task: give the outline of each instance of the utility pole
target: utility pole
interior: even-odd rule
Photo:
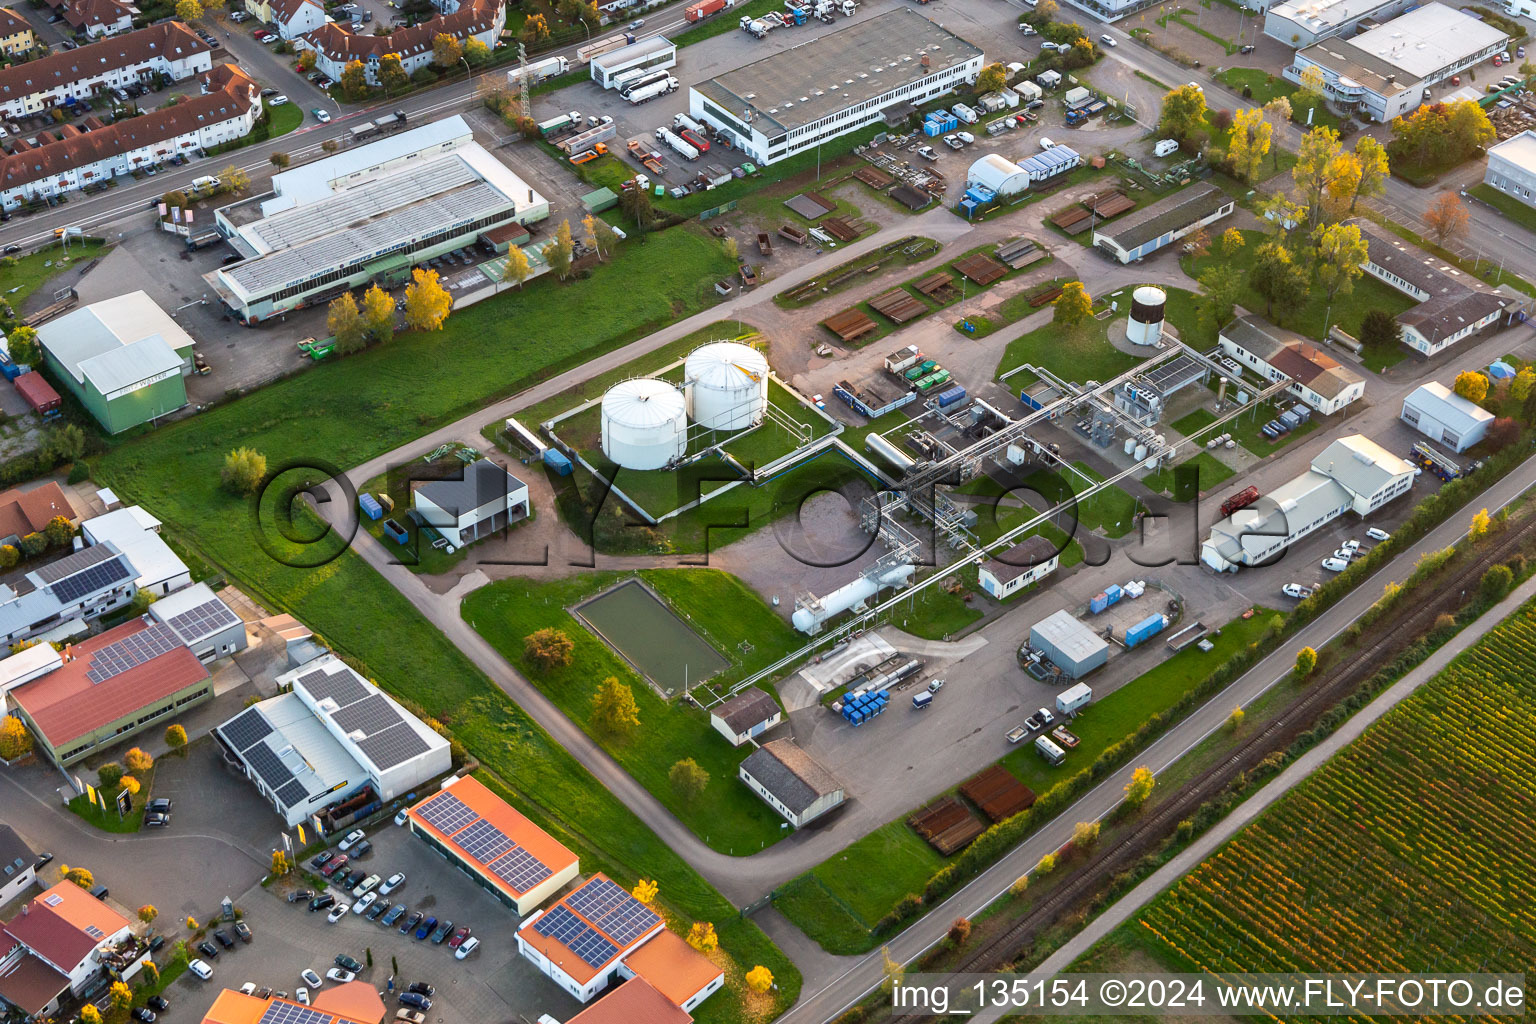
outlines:
[[[520,74],[520,114],[525,124],[532,119],[530,80],[526,47],[523,41],[518,41],[518,54]]]

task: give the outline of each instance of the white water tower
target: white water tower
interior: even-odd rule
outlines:
[[[684,373],[688,412],[692,420],[701,427],[717,430],[740,430],[761,422],[767,402],[769,366],[763,354],[748,346],[733,342],[715,342],[703,346],[689,354],[685,361]]]
[[[604,455],[618,466],[633,470],[655,470],[684,455],[687,448],[687,422],[685,397],[671,383],[653,378],[638,378],[620,382],[606,392],[601,403],[601,444]]]
[[[1153,346],[1160,341],[1166,314],[1167,295],[1162,289],[1151,286],[1141,286],[1134,291],[1131,311],[1127,325],[1127,340],[1134,345]]]

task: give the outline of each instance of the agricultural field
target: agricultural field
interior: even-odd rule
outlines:
[[[1536,608],[1528,603],[1195,870],[1125,927],[1134,941],[1181,968],[1211,971],[1523,971],[1536,961],[1536,817],[1529,792],[1536,766]]]

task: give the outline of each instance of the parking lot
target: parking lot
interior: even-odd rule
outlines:
[[[369,830],[374,849],[354,864],[384,877],[398,871],[407,874],[406,884],[387,899],[408,904],[406,919],[415,912],[469,926],[482,945],[467,960],[457,960],[446,943],[433,945],[350,912],[332,925],[327,919],[328,911],[309,912],[306,903],[287,903],[287,894],[306,887],[305,882],[284,880],[267,889],[257,885],[234,899],[254,935],[250,945],[237,944],[211,962],[215,977],[206,983],[189,974],[173,985],[172,999],[207,1000],[210,986],[237,988],[245,982],[295,994],[302,970],[311,969],[323,977],[340,953],[365,963],[358,977],[384,991],[391,1018],[398,1004],[387,984],[397,962],[395,992],[416,981],[426,981],[436,988],[429,1020],[494,1022],[549,1013],[566,1020],[579,1009],[578,1003],[516,954],[515,933],[518,917],[467,876],[449,865],[423,841],[386,822]],[[374,966],[365,966],[371,951]]]

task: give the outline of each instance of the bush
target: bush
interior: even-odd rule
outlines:
[[[43,534],[36,532],[31,532],[22,537],[20,542],[23,553],[29,558],[41,555],[48,547],[47,539]]]
[[[84,461],[76,461],[72,466],[66,480],[67,484],[78,484],[89,480],[91,473],[89,465]]]
[[[560,630],[546,627],[539,629],[525,637],[524,657],[542,673],[548,673],[555,669],[570,666],[574,651],[574,643],[567,634]]]
[[[1509,566],[1501,564],[1492,566],[1486,570],[1481,579],[1480,586],[1480,595],[1485,601],[1494,602],[1504,597],[1512,587],[1513,579],[1513,573]]]

